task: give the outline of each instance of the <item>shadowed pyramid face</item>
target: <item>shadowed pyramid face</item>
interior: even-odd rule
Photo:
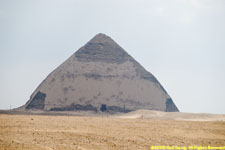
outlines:
[[[30,99],[21,109],[29,110],[33,110],[37,109],[55,111],[98,111],[121,112],[127,112],[139,109],[149,109],[165,111],[179,111],[170,97],[161,85],[153,75],[147,71],[116,43],[109,37],[103,34],[98,34],[85,45],[82,47],[62,64],[52,72],[48,76],[38,87],[31,96]]]

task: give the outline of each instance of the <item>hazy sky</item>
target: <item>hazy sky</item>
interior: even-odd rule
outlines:
[[[170,95],[181,112],[192,112],[225,113],[225,0],[114,0],[110,1],[104,0],[0,0],[0,109],[14,108],[25,104],[34,90],[49,73],[98,33],[104,33],[110,36],[149,71],[154,74]]]

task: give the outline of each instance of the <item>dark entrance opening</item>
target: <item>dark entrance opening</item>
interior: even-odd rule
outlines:
[[[100,111],[104,112],[107,111],[107,105],[106,104],[102,104],[100,108]]]

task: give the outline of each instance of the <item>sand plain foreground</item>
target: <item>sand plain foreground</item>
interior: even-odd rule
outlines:
[[[99,149],[104,150],[114,150],[119,149],[134,150],[141,149],[149,150],[151,146],[225,146],[225,121],[193,121],[171,120],[165,120],[167,119],[160,120],[149,118],[135,118],[135,119],[119,117],[95,116],[90,117],[78,116],[54,116],[32,115],[14,115],[0,114],[0,150],[53,150],[51,149],[60,150],[94,150]]]

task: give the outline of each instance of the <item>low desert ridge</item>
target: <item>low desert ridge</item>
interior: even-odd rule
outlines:
[[[117,117],[124,118],[129,118],[133,119],[138,118],[147,118],[159,120],[175,120],[192,121],[225,121],[225,115],[221,114],[217,114],[201,113],[193,113],[175,112],[164,112],[160,111],[148,110],[141,109],[141,110],[132,111],[132,112],[122,114]]]

